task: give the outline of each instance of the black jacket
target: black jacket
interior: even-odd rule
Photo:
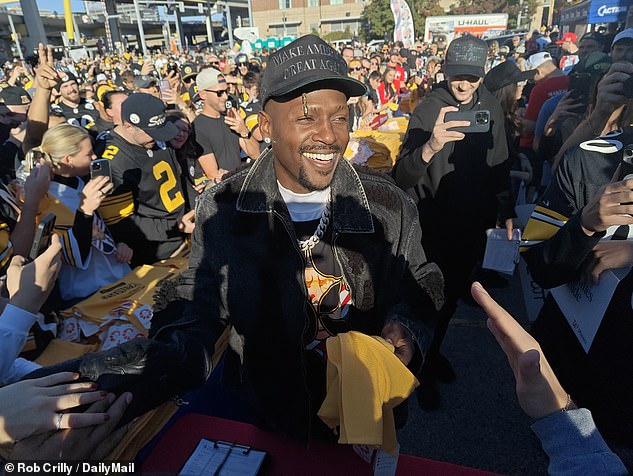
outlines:
[[[201,384],[211,371],[210,364],[216,341],[226,326],[230,326],[229,347],[225,356],[224,383],[236,386],[250,401],[255,418],[266,426],[304,441],[310,437],[312,421],[319,408],[312,408],[306,375],[304,335],[308,321],[304,260],[298,247],[291,218],[278,189],[271,153],[261,157],[249,168],[235,173],[201,195],[198,201],[190,262],[161,316],[171,315],[174,322],[162,326],[156,314],[152,324],[152,339],[138,339],[105,352],[54,367],[54,371],[79,370],[83,376],[98,380],[100,389],[123,391],[132,388],[135,397],[126,419],[138,414],[170,396]],[[332,183],[332,241],[334,254],[351,292],[352,305],[346,317],[350,328],[371,335],[379,335],[387,321],[396,320],[410,331],[423,356],[429,346],[437,311],[443,303],[443,279],[437,265],[427,262],[421,243],[417,212],[411,199],[384,176],[356,170],[343,159],[338,164]],[[29,376],[33,378],[52,372],[48,367]]]
[[[304,263],[288,211],[278,189],[271,153],[256,160],[251,168],[237,173],[203,194],[198,202],[189,271],[185,273],[187,294],[191,299],[183,317],[210,331],[204,343],[210,348],[225,325],[231,326],[231,337],[225,363],[224,380],[239,386],[250,399],[254,412],[270,427],[304,441],[309,437],[311,420],[319,408],[311,408],[306,379],[304,332],[308,321]],[[436,265],[427,262],[420,243],[420,231],[415,207],[410,198],[383,176],[357,171],[342,159],[332,180],[333,212],[333,249],[351,293],[353,304],[348,317],[351,329],[378,336],[386,322],[394,318],[410,330],[423,353],[428,346],[437,310],[442,302],[442,276]]]
[[[481,85],[476,91],[472,103],[460,106],[449,90],[446,82],[442,82],[420,103],[413,113],[393,173],[397,184],[412,195],[418,206],[423,233],[439,233],[482,234],[484,230],[513,216],[509,195],[509,176],[510,164],[505,132],[504,115],[496,98]],[[429,139],[441,108],[449,105],[458,107],[462,110],[489,110],[491,114],[490,132],[466,134],[464,140],[448,143],[427,164],[421,159],[422,147]]]

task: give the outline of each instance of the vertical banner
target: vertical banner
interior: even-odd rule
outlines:
[[[414,26],[410,8],[405,0],[390,0],[390,5],[394,18],[395,25],[393,38],[395,42],[401,41],[404,45],[405,48],[410,48],[414,45],[415,37]]]

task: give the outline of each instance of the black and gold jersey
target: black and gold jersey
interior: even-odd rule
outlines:
[[[180,178],[181,172],[173,149],[160,142],[150,149],[129,143],[114,131],[108,131],[99,134],[95,147],[96,154],[101,158],[110,159],[110,167],[115,191],[103,201],[99,211],[117,241],[122,241],[131,245],[143,245],[145,241],[163,242],[183,239],[176,224],[185,212],[186,201]]]
[[[92,102],[88,102],[83,98],[77,107],[71,107],[62,102],[52,105],[51,109],[62,113],[69,124],[84,127],[89,129],[99,117],[99,114]]]

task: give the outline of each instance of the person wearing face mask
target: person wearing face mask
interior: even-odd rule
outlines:
[[[467,35],[452,41],[446,54],[444,70],[448,79],[440,84],[414,109],[393,174],[396,183],[403,189],[408,191],[417,203],[422,229],[422,241],[425,251],[432,261],[437,262],[445,277],[445,301],[429,351],[418,396],[423,408],[432,409],[439,407],[439,394],[435,379],[446,382],[454,380],[455,376],[448,360],[441,356],[439,349],[460,297],[467,295],[469,278],[476,264],[483,256],[486,240],[486,230],[502,224],[511,234],[513,213],[509,191],[510,162],[504,127],[504,115],[499,103],[485,87],[481,87],[488,48],[483,40]],[[487,132],[463,133],[451,129],[470,125],[468,121],[447,120],[445,116],[450,112],[467,112],[490,110],[489,128]]]

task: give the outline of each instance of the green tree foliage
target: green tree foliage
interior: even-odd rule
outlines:
[[[362,29],[361,36],[366,41],[374,39],[382,39],[386,36],[391,37],[393,33],[394,23],[393,15],[390,8],[390,4],[389,0],[369,0],[363,10],[361,17]]]
[[[390,8],[390,4],[389,0],[369,0],[364,9],[361,18],[363,27],[362,32],[363,39],[367,41],[374,39],[392,38],[394,23],[393,15]],[[421,36],[424,31],[425,20],[427,16],[431,16],[446,15],[445,11],[439,6],[438,0],[408,0],[408,4],[411,10],[416,32],[416,36]]]

